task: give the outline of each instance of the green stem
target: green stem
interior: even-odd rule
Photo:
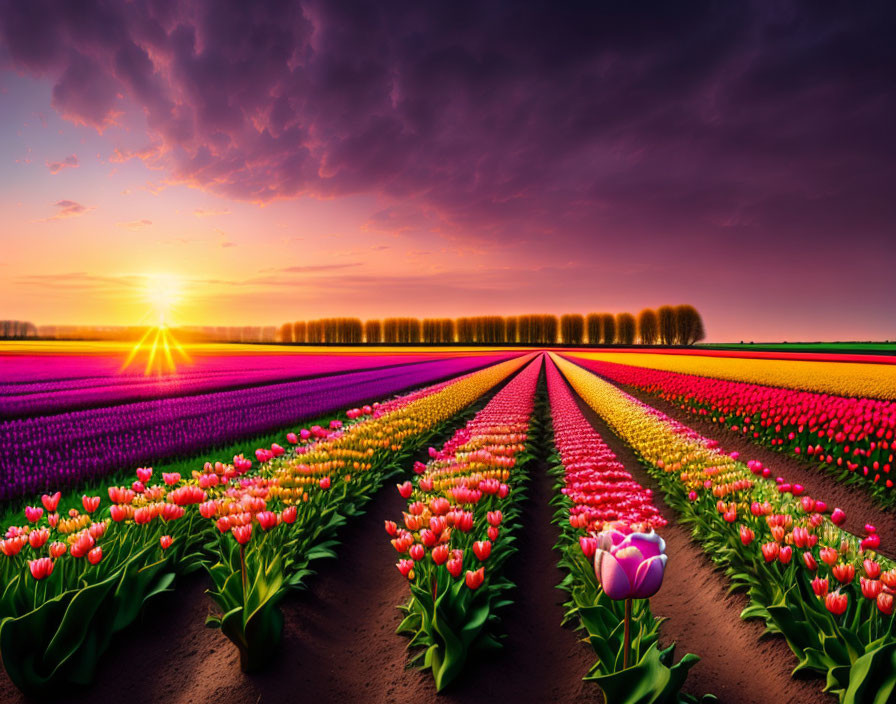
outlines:
[[[629,666],[630,652],[630,628],[632,605],[632,599],[628,597],[625,601],[624,637],[623,669],[627,669]]]
[[[240,560],[241,576],[243,595],[243,602],[246,603],[247,595],[247,572],[245,558],[245,545],[240,544],[239,553],[240,551]]]

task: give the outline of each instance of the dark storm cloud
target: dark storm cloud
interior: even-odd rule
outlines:
[[[326,196],[371,192],[418,202],[470,236],[531,239],[547,235],[580,243],[608,232],[644,242],[672,236],[692,245],[715,236],[770,244],[783,236],[832,242],[847,230],[864,243],[883,243],[893,225],[895,142],[893,135],[896,10],[892,4],[667,2],[495,3],[223,2],[7,2],[2,3],[2,30],[13,65],[54,80],[53,105],[70,119],[101,128],[134,104],[144,110],[154,144],[144,157],[166,167],[173,178],[237,199],[264,201],[304,194]]]

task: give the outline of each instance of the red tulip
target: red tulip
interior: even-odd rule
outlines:
[[[250,541],[252,533],[252,524],[232,527],[231,531],[234,537],[239,544],[244,545]]]
[[[87,555],[88,560],[92,565],[96,565],[101,561],[102,557],[102,550],[101,546],[97,546],[89,551]]]
[[[845,512],[839,508],[835,508],[831,515],[831,519],[834,524],[838,526],[842,525],[845,522],[846,518]]]
[[[406,499],[410,497],[413,491],[413,487],[410,481],[407,481],[402,484],[397,485],[398,490],[401,497]]]
[[[411,579],[413,575],[414,560],[404,559],[399,561],[396,565],[399,570],[404,577]]]
[[[29,561],[29,568],[32,575],[37,581],[45,578],[52,574],[54,567],[54,561],[50,558],[45,557],[35,560]]]
[[[489,526],[487,533],[490,541],[496,541],[499,535],[499,528],[495,526]]]
[[[287,507],[281,512],[280,517],[283,523],[290,524],[294,523],[297,517],[297,507],[294,505],[292,505]]]
[[[598,542],[595,538],[588,536],[583,536],[579,538],[579,543],[582,551],[586,558],[591,561],[595,554],[598,546]]]
[[[755,536],[753,531],[745,525],[741,525],[739,531],[741,540],[744,546],[748,546],[753,541]]]
[[[762,545],[761,548],[765,561],[770,562],[775,561],[778,557],[780,550],[780,546],[775,542],[770,542]]]
[[[836,565],[832,568],[832,575],[842,584],[847,584],[853,581],[855,574],[855,569],[853,565],[840,563]]]
[[[811,552],[804,552],[802,555],[805,566],[811,571],[815,572],[818,568],[817,562]]]
[[[55,512],[61,497],[61,492],[57,491],[52,495],[43,495],[41,500],[44,507],[49,513]]]
[[[165,550],[173,543],[173,538],[169,535],[164,535],[160,537],[160,544],[162,549]]]
[[[789,545],[785,545],[780,548],[779,553],[779,559],[782,564],[788,564],[792,558],[792,549]]]
[[[812,580],[811,585],[814,592],[816,596],[821,597],[825,596],[828,592],[829,587],[827,578],[821,578],[817,577]]]
[[[494,511],[487,512],[487,520],[490,525],[495,526],[499,526],[503,519],[503,513],[499,510]]]
[[[887,615],[891,615],[893,612],[894,602],[894,598],[892,594],[884,592],[881,592],[877,598],[877,606],[881,613]]]
[[[319,481],[319,485],[321,489],[326,490],[331,487],[331,480],[330,476],[324,476]]]
[[[255,518],[262,529],[266,531],[270,530],[278,525],[278,518],[277,514],[271,511],[264,511],[256,514]]]
[[[397,535],[398,530],[397,525],[394,521],[386,520],[385,523],[385,529],[388,534],[393,537]]]
[[[863,562],[863,568],[867,577],[871,579],[876,579],[881,576],[881,568],[879,563],[870,559],[865,559]]]
[[[485,561],[489,556],[491,552],[492,544],[488,539],[484,541],[476,541],[473,545],[473,552],[480,561]]]
[[[447,545],[443,544],[437,546],[432,549],[431,554],[433,560],[436,565],[441,565],[447,561],[449,554],[449,550]]]
[[[118,504],[113,504],[110,509],[110,514],[113,521],[119,522],[127,518],[129,514],[129,510],[126,506]]]
[[[424,558],[425,554],[425,549],[423,545],[419,543],[414,543],[409,549],[409,554],[411,558],[415,561],[420,561]]]
[[[882,592],[883,584],[878,580],[867,579],[861,576],[860,580],[861,590],[864,597],[870,599],[876,599],[878,595]]]
[[[43,529],[31,531],[28,535],[28,541],[33,550],[37,550],[45,544],[49,538],[50,534],[48,528],[41,528]]]
[[[99,507],[101,500],[101,496],[88,496],[84,495],[82,498],[82,504],[84,509],[86,513],[91,513]]]
[[[825,598],[825,606],[830,612],[836,615],[842,615],[846,610],[848,606],[848,596],[842,593],[838,590],[827,594]]]
[[[49,553],[52,558],[58,558],[65,554],[68,549],[66,544],[61,542],[53,542],[49,547]]]
[[[830,566],[834,565],[837,561],[839,556],[837,550],[831,547],[823,547],[820,551],[820,556],[823,562]]]
[[[463,564],[462,559],[456,558],[449,559],[446,564],[446,567],[451,576],[455,578],[459,577],[463,569]]]
[[[465,577],[466,586],[475,591],[479,586],[481,586],[484,580],[484,567],[480,567],[477,571],[467,571]]]

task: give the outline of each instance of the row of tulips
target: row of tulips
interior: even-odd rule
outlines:
[[[193,395],[181,396],[0,422],[0,502],[99,480],[112,472],[175,456],[187,456],[243,438],[252,437],[294,424],[298,420],[317,417],[374,398],[379,398],[472,371],[494,362],[496,358],[469,356],[357,371],[316,378]]]
[[[735,381],[858,398],[874,398],[896,400],[896,367],[891,358],[864,357],[866,361],[840,361],[844,357],[837,355],[838,361],[831,361],[829,357],[821,361],[793,358],[783,359],[730,357],[729,353],[689,354],[594,352],[576,352],[571,355],[577,360],[593,360],[624,364],[640,368],[706,376],[721,380]],[[887,359],[877,364],[874,359]]]
[[[205,566],[216,584],[211,593],[223,610],[217,625],[240,646],[246,668],[261,665],[250,646],[277,640],[279,613],[275,606],[287,588],[300,585],[312,559],[332,555],[333,533],[397,467],[389,459],[423,443],[444,422],[519,368],[526,360],[511,360],[376,407],[350,409],[355,422],[344,425],[337,419],[327,429],[316,426],[286,437],[288,450],[278,444],[256,452],[257,463],[238,455],[231,463],[209,463],[189,476],[140,468],[130,486],[109,486],[105,496],[83,496],[81,508],[59,515],[60,494],[44,495],[41,504],[25,508],[25,524],[9,526],[0,545],[0,576],[6,586],[0,598],[0,655],[11,680],[25,692],[51,694],[72,685],[89,683],[112,635],[133,622],[145,600],[170,588],[176,575]]]
[[[713,560],[724,570],[735,586],[748,590],[751,603],[742,616],[764,618],[770,632],[782,634],[800,661],[798,668],[826,675],[826,689],[848,704],[889,699],[874,699],[878,690],[896,696],[892,665],[896,650],[890,582],[894,564],[876,553],[881,543],[874,526],[866,526],[866,535],[860,539],[839,529],[845,518],[843,512],[809,496],[797,485],[790,484],[757,461],[740,462],[737,453],[725,454],[712,442],[573,363],[556,357],[557,364],[575,389],[639,455],[649,471],[658,479],[668,500],[682,515]]]
[[[637,368],[626,365],[587,360],[582,366],[613,382],[645,391],[673,404],[685,411],[720,425],[751,440],[819,464],[857,482],[869,485],[881,499],[890,504],[894,502],[890,472],[896,465],[894,461],[896,429],[896,402],[862,398],[852,398],[707,378],[703,376]]]
[[[652,492],[634,481],[582,412],[554,362],[547,361],[547,379],[554,450],[549,459],[549,472],[556,478],[553,504],[559,507],[554,520],[561,532],[557,547],[561,554],[559,565],[566,574],[560,587],[569,594],[564,622],[574,622],[585,631],[598,659],[585,679],[597,682],[606,701],[622,704],[645,702],[693,702],[699,700],[680,692],[690,667],[700,659],[690,653],[673,665],[674,643],[660,650],[658,639],[661,620],[653,616],[648,599],[661,587],[666,558],[664,541],[654,532],[667,524],[653,503]],[[709,695],[703,701],[715,701]]]
[[[422,669],[431,670],[438,691],[445,689],[460,673],[469,659],[500,646],[493,628],[498,617],[496,612],[509,602],[504,594],[514,586],[503,574],[504,563],[515,551],[513,533],[519,528],[520,507],[538,421],[533,417],[537,384],[543,362],[540,354],[440,449],[430,448],[430,462],[415,464],[416,482],[405,482],[397,488],[409,504],[400,524],[388,520],[385,527],[399,556],[397,567],[410,583],[411,600],[403,609],[406,615],[397,632],[410,636],[410,647],[418,651],[412,661]]]
[[[298,447],[294,453],[267,460],[257,476],[241,481],[224,501],[208,511],[220,534],[214,551],[218,560],[209,568],[215,587],[210,593],[221,611],[206,622],[218,628],[238,647],[244,671],[260,670],[279,646],[282,630],[282,616],[278,605],[290,589],[301,587],[313,560],[335,556],[336,532],[350,518],[360,513],[371,496],[431,437],[444,431],[451,419],[532,359],[532,354],[510,360],[431,389],[370,410],[371,418],[335,433],[326,440]],[[289,511],[289,521],[282,518]]]

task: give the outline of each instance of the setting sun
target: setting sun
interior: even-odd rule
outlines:
[[[183,281],[175,275],[167,274],[152,274],[146,275],[141,297],[144,302],[149,303],[152,307],[152,313],[157,316],[159,327],[170,323],[172,314],[177,305],[183,299]]]

